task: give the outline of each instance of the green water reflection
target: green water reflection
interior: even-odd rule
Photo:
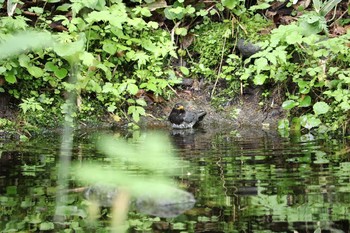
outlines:
[[[294,136],[283,138],[274,133],[249,129],[239,132],[224,128],[177,131],[161,130],[165,137],[169,137],[174,146],[174,151],[179,161],[189,162],[187,166],[182,167],[174,178],[174,185],[193,194],[197,201],[194,208],[174,218],[163,218],[145,215],[131,209],[128,222],[130,232],[307,232],[349,232],[350,190],[350,152],[346,141],[318,139],[307,137]],[[57,181],[57,164],[60,144],[59,135],[45,135],[26,142],[18,142],[0,141],[0,232],[109,232],[110,208],[104,208],[98,221],[92,224],[89,219],[87,209],[89,205],[81,193],[72,191],[81,186],[76,182],[73,172],[68,198],[63,224],[53,222]],[[73,161],[82,162],[108,162],[105,156],[97,152],[93,143],[93,134],[96,130],[89,132],[76,132],[75,137]],[[147,130],[130,134],[119,132],[113,132],[132,141],[149,135]]]

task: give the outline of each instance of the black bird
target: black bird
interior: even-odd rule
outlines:
[[[202,121],[206,113],[205,111],[201,111],[197,112],[186,111],[183,105],[178,103],[177,103],[172,110],[168,118],[168,120],[172,123],[172,127],[176,129],[182,129],[191,128],[201,121]]]

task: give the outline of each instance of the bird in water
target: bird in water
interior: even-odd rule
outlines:
[[[191,128],[195,126],[201,121],[202,121],[206,114],[206,112],[204,111],[194,112],[190,111],[186,111],[183,105],[178,103],[177,103],[172,110],[168,118],[168,120],[172,123],[172,127],[175,129],[184,129]]]

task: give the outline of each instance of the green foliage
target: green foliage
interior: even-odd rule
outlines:
[[[225,57],[229,55],[233,47],[233,43],[226,43],[225,41],[232,38],[231,31],[231,27],[232,27],[230,22],[220,23],[211,22],[211,23],[200,25],[202,26],[195,28],[194,32],[197,36],[195,42],[193,46],[194,55],[196,58],[193,65],[192,72],[199,75],[203,75],[208,79],[214,77],[216,73],[215,71],[218,67],[220,63],[220,59],[223,49],[223,56]]]
[[[13,50],[3,50],[2,58],[15,54],[26,48],[43,47],[52,46],[52,37],[57,41],[52,50],[37,50],[4,60],[0,64],[0,73],[5,76],[6,85],[3,89],[22,101],[21,108],[25,114],[28,110],[35,111],[42,110],[35,98],[42,94],[54,99],[47,107],[60,108],[62,94],[66,91],[75,91],[82,97],[83,105],[89,105],[84,102],[92,96],[110,112],[119,115],[130,114],[134,122],[139,122],[139,115],[145,115],[145,100],[137,99],[136,95],[140,89],[152,92],[156,95],[169,95],[167,87],[177,83],[181,80],[172,74],[171,67],[167,67],[166,58],[176,55],[169,33],[163,30],[158,29],[158,23],[150,21],[146,22],[144,18],[151,16],[148,8],[138,7],[129,12],[125,5],[119,1],[110,6],[105,5],[105,1],[98,1],[87,4],[80,1],[73,1],[69,6],[76,16],[70,20],[62,15],[55,15],[52,20],[61,21],[63,26],[67,27],[68,31],[59,33],[52,36],[48,33],[34,34],[26,33],[17,39],[9,34],[25,29],[26,21],[23,17],[9,18],[4,17],[0,19],[0,24],[4,25],[0,31],[0,38],[8,38],[8,42],[4,41],[1,46],[8,47]],[[74,84],[67,84],[67,78],[69,66],[74,63],[79,63],[83,72],[78,74],[78,78]],[[89,115],[89,108],[84,108],[83,114]],[[82,9],[91,8],[88,13]],[[37,93],[33,97],[33,90]]]
[[[320,0],[313,0],[313,4],[314,10],[306,13],[302,15],[299,22],[302,29],[303,34],[305,35],[309,35],[316,34],[323,31],[324,32],[328,33],[327,24],[327,22],[325,16],[342,0],[331,0],[323,2]]]
[[[348,101],[349,97],[347,88],[349,72],[349,58],[346,54],[350,52],[347,43],[350,37],[350,33],[336,38],[326,38],[314,34],[310,35],[305,35],[302,28],[297,24],[290,24],[273,30],[269,39],[260,43],[260,45],[263,49],[245,61],[246,66],[243,70],[241,78],[246,83],[252,82],[256,85],[268,85],[272,83],[276,83],[283,82],[288,84],[290,88],[285,89],[287,98],[281,106],[286,110],[294,110],[299,107],[304,109],[301,113],[301,126],[309,130],[316,127],[323,131],[336,131],[341,128],[343,132],[347,124],[347,118],[349,107]],[[313,113],[309,112],[313,109]]]
[[[298,22],[285,26],[280,26],[268,35],[260,33],[261,28],[269,28],[272,23],[260,14],[253,12],[268,7],[270,0],[246,9],[243,1],[236,0],[219,2],[214,5],[206,2],[191,2],[179,0],[170,3],[166,1],[134,1],[130,2],[97,0],[89,1],[76,0],[60,5],[59,1],[53,0],[55,10],[49,11],[47,7],[33,6],[28,11],[37,13],[38,19],[34,22],[21,15],[21,11],[17,10],[14,17],[0,17],[0,44],[1,48],[0,75],[4,77],[5,85],[0,86],[0,92],[7,92],[21,101],[21,107],[24,118],[31,112],[37,113],[35,122],[46,122],[50,119],[58,120],[67,109],[62,100],[70,91],[78,95],[77,112],[74,116],[82,120],[86,117],[108,113],[117,120],[126,117],[134,128],[141,117],[147,115],[145,110],[146,102],[140,94],[145,91],[157,96],[171,97],[170,87],[181,82],[170,63],[179,56],[179,69],[185,77],[204,78],[206,82],[212,82],[224,89],[212,96],[214,104],[220,107],[223,102],[231,100],[239,92],[241,87],[252,84],[268,86],[275,83],[285,83],[287,94],[283,107],[293,114],[298,109],[302,111],[299,115],[313,114],[322,123],[318,125],[334,131],[346,126],[347,122],[349,92],[345,87],[348,83],[349,48],[346,44],[349,34],[336,38],[321,37],[318,33],[327,31],[327,23],[325,17],[338,4],[340,0],[313,1],[314,11],[304,12]],[[244,61],[233,52],[240,37],[255,43],[259,41],[260,51]],[[80,68],[74,83],[67,83],[72,63]],[[60,24],[64,30],[60,32],[49,32],[52,24]],[[30,24],[39,32],[26,31],[20,38],[17,34],[26,30]],[[73,15],[69,19],[66,13],[71,10]],[[48,113],[59,117],[44,117]],[[346,21],[339,19],[340,24]]]

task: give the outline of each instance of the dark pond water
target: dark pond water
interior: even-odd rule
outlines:
[[[193,208],[176,217],[168,218],[153,216],[131,209],[128,216],[129,232],[349,232],[350,208],[350,147],[346,140],[317,139],[309,135],[280,137],[278,133],[253,129],[236,130],[218,127],[209,129],[200,129],[185,131],[160,130],[161,135],[170,140],[177,160],[187,162],[187,166],[182,167],[173,178],[174,186],[193,194],[196,202]],[[81,192],[76,192],[80,186],[75,180],[73,171],[70,179],[67,204],[70,209],[60,225],[53,219],[56,203],[58,160],[59,162],[60,136],[48,134],[33,138],[28,142],[0,141],[0,232],[66,232],[109,232],[110,208],[102,208],[100,217],[94,225],[89,224],[88,205]],[[73,155],[72,160],[76,162],[107,162],[107,158],[96,150],[92,135],[98,130],[75,132]],[[136,141],[149,136],[149,131],[132,132],[113,132],[114,135]]]

